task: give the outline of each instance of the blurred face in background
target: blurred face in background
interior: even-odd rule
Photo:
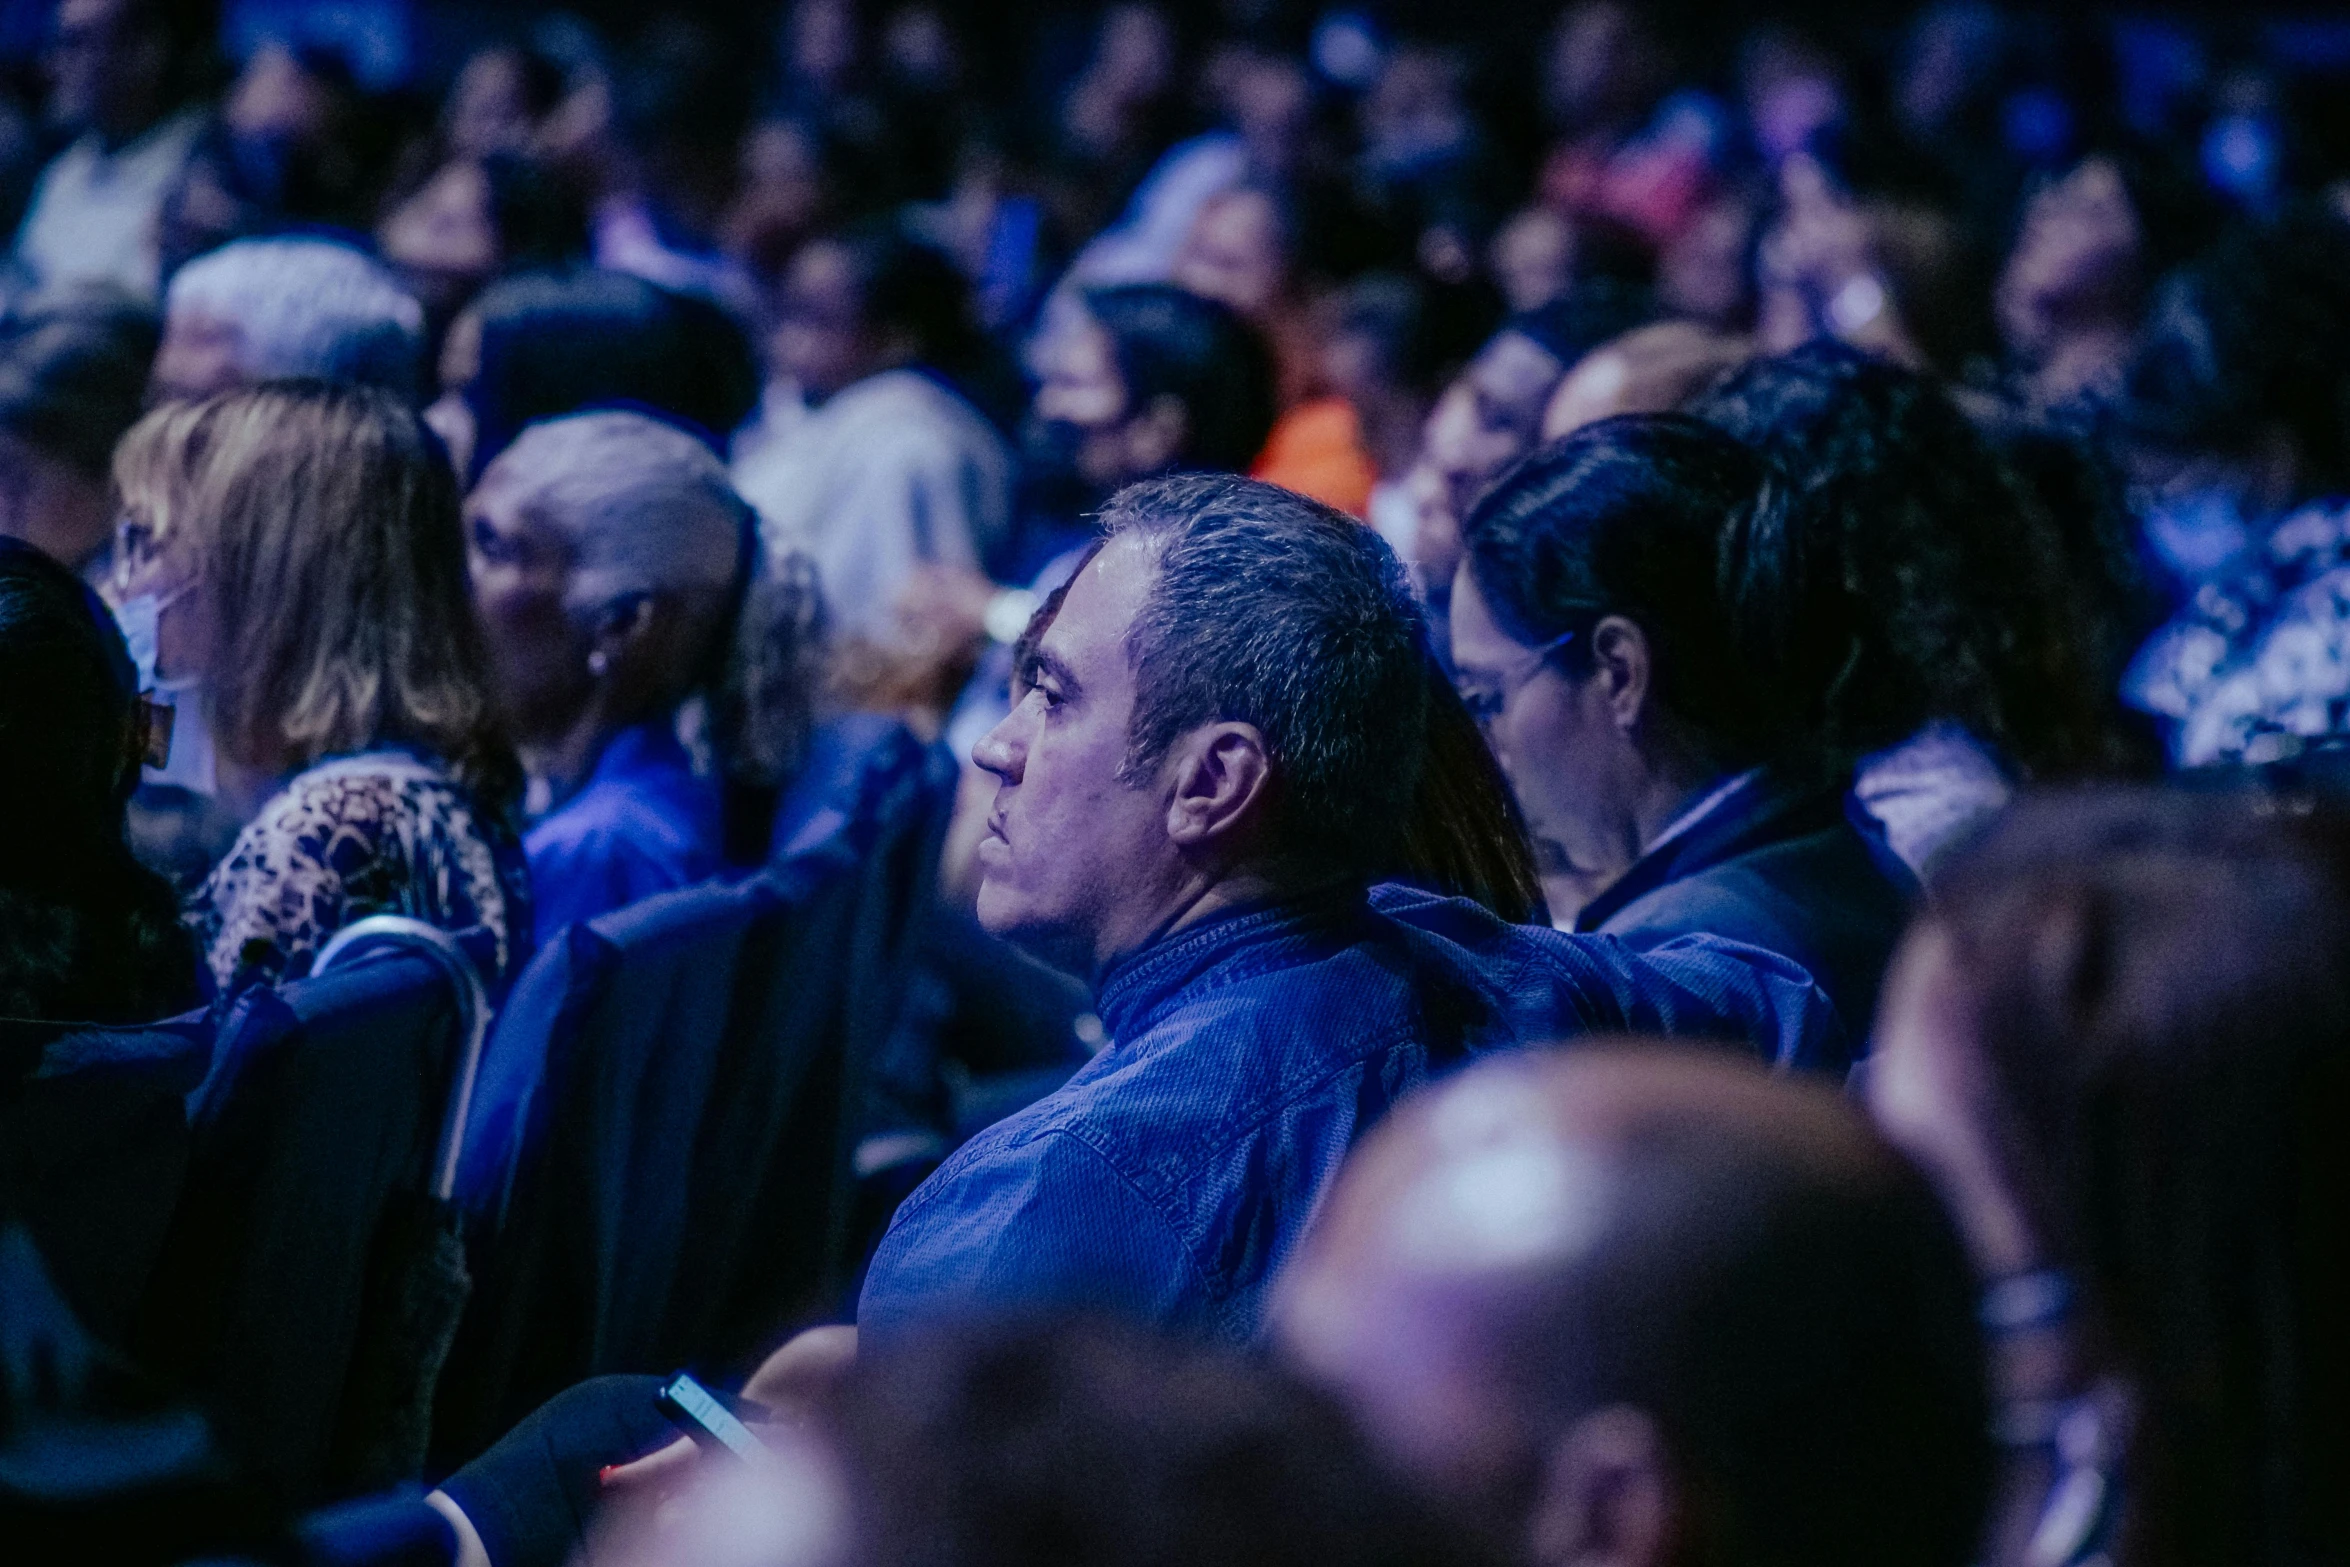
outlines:
[[[1148,407],[1135,409],[1116,360],[1115,345],[1109,332],[1088,314],[1078,310],[1039,342],[1034,364],[1040,377],[1026,438],[1030,460],[1040,471],[1060,469],[1086,492],[1086,503],[1097,502],[1127,484],[1164,471],[1180,458],[1187,435],[1187,416],[1175,398],[1161,397]]]
[[[11,434],[0,431],[0,534],[25,541],[78,571],[106,546],[112,533],[107,483]]]
[[[1506,330],[1495,337],[1445,391],[1430,416],[1425,439],[1425,456],[1445,481],[1449,508],[1454,518],[1465,517],[1483,490],[1508,466],[1531,449],[1537,437],[1545,405],[1566,369],[1552,353],[1521,333]]]
[[[462,159],[449,163],[389,215],[379,231],[379,249],[384,259],[394,265],[430,310],[445,312],[490,278],[500,264],[500,241],[493,214],[490,179],[478,161]]]
[[[588,632],[568,611],[566,601],[576,560],[571,541],[521,503],[533,489],[520,465],[504,457],[490,465],[464,505],[471,587],[489,647],[500,703],[517,732],[546,733],[583,705],[590,685]]]
[[[1226,305],[1244,318],[1262,325],[1281,301],[1287,288],[1287,259],[1280,217],[1270,195],[1247,189],[1218,196],[1205,205],[1175,259],[1170,280],[1190,292]]]
[[[151,401],[198,399],[242,385],[248,379],[243,360],[244,333],[238,324],[185,304],[167,311],[161,344],[151,375]]]
[[[2000,328],[2011,351],[2028,358],[2047,352],[2064,334],[2102,328],[2125,332],[2133,325],[2140,274],[2141,237],[2135,211],[2118,169],[2108,159],[2090,158],[2035,195],[2027,207],[2022,228],[1998,284],[1995,302]]]
[[[165,43],[158,29],[135,16],[131,0],[60,0],[44,61],[51,80],[49,115],[56,124],[69,130],[97,129],[110,136],[132,133],[154,108],[167,65]]]
[[[787,270],[773,342],[776,369],[791,379],[810,400],[821,401],[865,376],[878,350],[864,317],[863,305],[849,252],[840,245],[819,240],[804,247]]]
[[[529,146],[534,128],[521,59],[511,50],[488,48],[469,57],[453,83],[444,116],[445,137],[451,151],[461,157],[479,157],[495,151],[523,151]]]

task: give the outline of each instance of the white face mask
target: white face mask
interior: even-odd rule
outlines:
[[[166,595],[140,594],[115,606],[114,614],[137,672],[140,689],[175,711],[169,753],[164,766],[144,769],[145,782],[174,786],[207,796],[217,793],[217,766],[201,675],[162,680],[156,673],[161,612],[189,591],[190,583]]]

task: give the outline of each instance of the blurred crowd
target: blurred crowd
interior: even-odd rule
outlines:
[[[0,1532],[57,1559],[693,1567],[1026,1567],[1030,1564],[2187,1567],[2350,1564],[2349,1172],[2336,1131],[2350,1076],[2350,17],[2201,7],[1572,1],[1554,8],[1374,0],[795,0],[756,6],[261,0],[0,0],[0,877]],[[369,942],[425,958],[455,1007],[367,1002],[348,1026],[463,1065],[291,1090],[252,1039],[317,1032]],[[240,1387],[198,1343],[237,1314],[174,1295],[207,1258],[268,1296],[356,1299],[350,1367],[296,1349]],[[368,1247],[313,1255],[256,1192],[339,1204],[435,1126],[430,1175]],[[343,1425],[300,1477],[254,1410],[316,1373]],[[402,1132],[355,1130],[403,1094],[431,1101]]]

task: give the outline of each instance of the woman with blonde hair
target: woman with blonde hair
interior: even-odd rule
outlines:
[[[189,915],[217,984],[300,977],[337,928],[374,913],[408,914],[460,935],[494,987],[512,976],[529,947],[528,883],[515,826],[521,771],[496,724],[485,650],[469,597],[456,482],[416,415],[371,389],[302,381],[271,383],[156,411],[130,432],[115,457],[122,521],[112,595],[145,683],[169,696],[177,715],[165,775],[251,818],[191,901]]]

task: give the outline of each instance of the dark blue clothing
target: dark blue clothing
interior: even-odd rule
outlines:
[[[1865,1046],[1885,970],[1919,889],[1892,851],[1854,827],[1841,789],[1794,789],[1764,769],[1749,776],[1676,834],[1655,846],[1577,916],[1576,929],[1621,937],[1636,944],[1685,935],[1710,934],[1780,954],[1810,972],[1833,1003],[1855,1055]],[[1849,1059],[1814,1063],[1837,1071],[1850,1066]]]
[[[1058,1092],[973,1138],[901,1206],[870,1268],[858,1315],[861,1330],[882,1333],[937,1315],[1053,1306],[1105,1311],[1240,1342],[1256,1334],[1265,1290],[1349,1149],[1403,1094],[1481,1052],[1599,1033],[1636,1032],[1724,1038],[1782,1065],[1838,1058],[1844,1049],[1832,1011],[1806,976],[1782,958],[1699,938],[1639,954],[1617,941],[1505,924],[1475,905],[1390,885],[1358,897],[1232,913],[1171,936],[1116,964],[1097,985],[1095,1008],[1112,1042]]]
[[[619,733],[607,743],[584,787],[530,828],[523,841],[535,900],[537,944],[545,948],[567,927],[643,899],[708,879],[722,869],[722,803],[716,779],[697,776],[667,717]]]

